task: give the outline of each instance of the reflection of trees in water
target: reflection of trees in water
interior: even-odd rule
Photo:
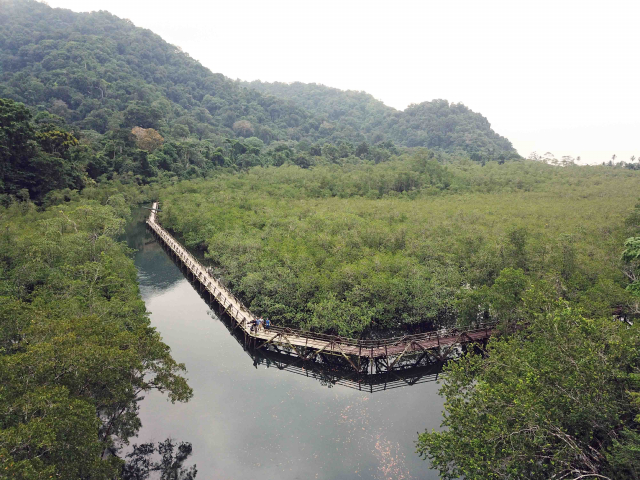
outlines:
[[[432,362],[428,356],[423,356],[419,359],[415,356],[409,355],[397,364],[394,370],[388,371],[380,365],[374,365],[371,370],[364,365],[362,372],[356,372],[348,361],[340,357],[322,354],[309,361],[304,361],[294,353],[280,346],[271,344],[266,348],[251,348],[245,342],[244,335],[241,330],[233,328],[233,324],[230,317],[222,312],[216,303],[209,302],[207,297],[200,294],[203,299],[213,309],[207,313],[212,317],[221,321],[236,340],[250,357],[255,368],[260,365],[315,379],[322,385],[331,388],[338,385],[372,393],[385,390],[429,382],[437,380],[444,364],[440,362]]]
[[[252,357],[255,365],[264,365],[268,368],[274,367],[279,369],[318,380],[320,384],[329,388],[338,385],[373,393],[380,391],[423,383],[437,380],[443,366],[443,362],[431,362],[428,357],[424,357],[416,364],[416,358],[408,359],[391,371],[384,369],[365,369],[361,372],[356,372],[347,361],[339,357],[332,358],[322,355],[311,361],[304,361],[299,357],[286,350],[276,346],[269,345],[269,349],[246,349],[247,353]]]
[[[185,278],[179,268],[166,253],[147,228],[145,221],[148,214],[148,210],[141,208],[132,213],[133,219],[126,225],[124,240],[126,240],[128,247],[135,250],[135,264],[138,270],[140,287],[151,287],[155,290],[165,291]]]
[[[328,388],[332,388],[335,384],[337,380],[321,373],[317,378],[322,386],[326,386]]]
[[[126,455],[126,461],[122,469],[122,480],[147,480],[151,478],[178,480],[195,480],[197,473],[196,465],[189,467],[184,467],[184,463],[191,455],[193,450],[191,443],[185,442],[176,443],[173,439],[169,438],[157,444],[153,443],[147,443],[139,445],[134,444],[131,452]]]
[[[145,221],[149,211],[143,208],[133,208],[131,221],[126,224],[123,241],[124,239],[127,243],[128,247],[139,251],[143,250],[145,243],[149,242],[153,237],[147,230]]]

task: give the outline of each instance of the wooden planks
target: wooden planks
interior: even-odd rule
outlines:
[[[357,370],[349,357],[376,358],[387,358],[391,356],[401,356],[394,359],[394,364],[407,353],[451,347],[460,344],[481,341],[495,333],[494,326],[490,325],[480,328],[459,331],[443,332],[432,332],[395,338],[376,340],[359,340],[328,335],[317,334],[295,329],[273,327],[269,330],[251,331],[249,323],[257,318],[227,288],[214,278],[198,260],[157,222],[158,202],[154,202],[147,223],[157,236],[173,253],[200,283],[218,302],[239,328],[243,330],[248,339],[270,343],[274,343],[292,348],[301,356],[310,356],[301,354],[310,348],[318,353],[337,355],[344,357]]]

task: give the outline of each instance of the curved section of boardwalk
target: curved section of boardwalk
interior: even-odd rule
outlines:
[[[157,222],[158,203],[155,202],[146,223],[156,236],[185,267],[211,298],[216,300],[231,318],[235,328],[239,328],[243,332],[246,341],[259,348],[277,345],[296,353],[302,360],[311,360],[320,355],[335,355],[343,357],[355,370],[360,371],[375,360],[381,362],[390,371],[405,356],[418,354],[440,361],[446,359],[457,346],[487,340],[494,332],[494,325],[483,325],[472,329],[462,330],[443,330],[399,337],[374,340],[360,340],[293,329],[272,326],[269,330],[251,331],[251,322],[257,318],[223,285],[213,277],[197,259]]]

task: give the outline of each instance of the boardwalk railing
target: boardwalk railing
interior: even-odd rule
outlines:
[[[146,223],[158,238],[181,263],[211,298],[217,301],[234,322],[234,328],[241,328],[247,341],[251,342],[257,348],[279,345],[293,351],[305,361],[324,355],[336,355],[344,357],[354,369],[361,370],[362,366],[361,360],[366,359],[371,362],[375,359],[383,359],[388,369],[392,370],[399,360],[405,355],[418,354],[433,356],[435,360],[442,361],[458,346],[469,343],[486,341],[495,331],[495,324],[483,324],[467,329],[446,329],[391,338],[371,339],[356,339],[283,327],[272,326],[267,330],[257,330],[252,327],[252,322],[257,318],[242,303],[236,296],[223,285],[183,246],[157,222],[157,212],[158,202],[154,203]]]

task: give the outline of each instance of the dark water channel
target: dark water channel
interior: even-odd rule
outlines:
[[[146,211],[141,211],[127,229],[127,242],[138,251],[135,256],[142,296],[151,315],[151,320],[171,349],[175,359],[186,364],[189,382],[194,391],[194,398],[186,404],[170,404],[162,394],[151,393],[141,403],[140,414],[143,426],[135,442],[160,441],[168,437],[192,443],[194,452],[190,460],[197,465],[199,479],[267,480],[274,479],[434,479],[439,477],[414,453],[417,431],[439,427],[443,402],[437,394],[436,375],[419,373],[390,383],[386,391],[359,391],[356,382],[348,382],[343,385],[317,379],[302,367],[281,370],[273,363],[254,360],[231,334],[212,308],[208,306],[178,268],[146,229],[143,220]]]

